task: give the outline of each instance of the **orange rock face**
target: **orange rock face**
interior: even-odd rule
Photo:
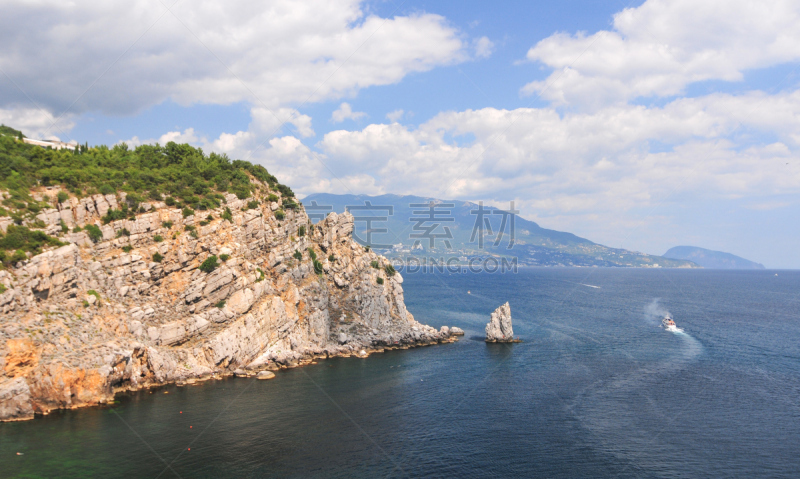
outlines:
[[[6,344],[7,353],[5,357],[5,363],[4,372],[6,376],[13,378],[26,375],[37,366],[39,360],[40,354],[33,341],[29,339],[9,339]]]
[[[73,408],[101,404],[108,402],[113,398],[113,393],[107,379],[96,370],[74,369],[67,369],[61,364],[52,364],[45,367],[39,368],[29,377],[28,382],[30,387],[33,406],[36,412],[45,413],[53,409],[62,408]]]

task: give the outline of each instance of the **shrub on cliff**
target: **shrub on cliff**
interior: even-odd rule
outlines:
[[[101,230],[97,225],[89,224],[84,227],[84,229],[87,233],[90,239],[95,243],[99,241],[103,238],[103,234]]]
[[[277,183],[276,188],[284,197],[294,197],[294,192],[287,186],[282,184],[278,184]]]
[[[279,209],[280,210],[276,210],[274,214],[275,214],[276,219],[281,220],[285,219],[285,213],[284,211]]]
[[[6,234],[0,236],[0,250],[18,250],[31,252],[34,254],[39,254],[44,246],[62,246],[66,244],[55,238],[48,235],[41,231],[31,230],[23,226],[9,225]]]
[[[115,209],[111,209],[107,211],[106,215],[103,216],[102,219],[103,224],[107,224],[113,221],[125,219],[128,215],[127,207],[119,210]]]
[[[231,208],[226,207],[225,210],[220,216],[223,220],[227,220],[228,222],[232,223],[232,213],[230,209]]]
[[[154,262],[159,263],[165,258],[158,252],[157,252],[153,254],[152,259]]]
[[[206,273],[210,273],[216,269],[219,265],[217,255],[213,255],[204,260],[203,262],[199,267],[200,270]]]
[[[396,273],[396,271],[393,265],[389,264],[384,267],[384,270],[389,277],[394,276]]]

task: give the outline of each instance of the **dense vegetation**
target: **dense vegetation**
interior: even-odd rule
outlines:
[[[81,146],[75,150],[53,150],[25,144],[3,134],[0,138],[0,189],[7,190],[12,196],[3,201],[4,207],[37,213],[46,205],[33,201],[28,194],[30,189],[39,186],[62,185],[77,197],[98,194],[110,194],[120,191],[126,192],[129,206],[133,209],[146,199],[165,201],[171,206],[202,211],[219,206],[225,192],[236,194],[241,199],[249,197],[258,187],[250,178],[258,180],[273,190],[280,192],[288,203],[294,204],[292,189],[282,184],[262,166],[239,160],[230,160],[227,156],[214,153],[205,156],[202,150],[186,144],[143,145],[131,150],[123,143],[110,148],[103,145],[91,148]]]
[[[44,246],[61,246],[65,244],[59,240],[48,235],[41,231],[31,230],[23,226],[9,225],[5,235],[0,232],[0,269],[4,267],[22,260],[27,259],[26,251],[35,254],[39,254]]]
[[[99,194],[126,192],[126,201],[117,209],[110,210],[102,219],[104,224],[117,220],[132,217],[139,211],[139,203],[148,200],[163,201],[171,207],[180,208],[185,216],[221,206],[225,193],[232,193],[242,200],[251,196],[257,191],[273,200],[278,197],[270,191],[280,192],[287,207],[295,207],[294,194],[290,188],[282,184],[262,166],[212,153],[207,155],[200,149],[187,144],[145,145],[130,150],[124,143],[112,147],[80,145],[76,150],[54,150],[26,144],[18,140],[21,132],[0,124],[0,192],[5,191],[7,195],[1,195],[0,216],[10,216],[18,226],[9,227],[7,234],[0,233],[0,263],[22,260],[25,252],[38,254],[43,246],[57,246],[63,244],[57,239],[23,226],[45,227],[35,216],[42,210],[67,201],[70,195],[78,198]],[[31,195],[31,189],[57,185],[69,191],[71,195],[62,192],[38,202]],[[84,229],[95,243],[102,238],[101,228],[88,224]],[[221,218],[232,221],[232,213],[227,207]],[[258,200],[247,203],[249,208],[258,206]],[[68,231],[66,225],[62,224],[62,232]]]
[[[0,123],[0,136],[7,136],[15,138],[22,138],[24,135],[20,131]]]

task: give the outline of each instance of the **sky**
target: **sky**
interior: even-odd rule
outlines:
[[[689,0],[517,2],[382,0],[273,0],[268,2],[159,0],[100,1],[0,0],[0,122],[21,129],[27,136],[93,144],[182,142],[261,164],[298,193],[404,194],[477,201],[507,209],[512,200],[522,216],[548,228],[568,231],[605,245],[660,255],[677,244],[731,252],[773,268],[800,268],[800,1]]]

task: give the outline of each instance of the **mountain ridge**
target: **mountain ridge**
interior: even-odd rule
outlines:
[[[705,268],[714,269],[765,269],[764,265],[726,252],[716,251],[694,246],[676,246],[668,250],[663,256],[668,258],[688,260],[696,263]]]
[[[694,263],[605,246],[570,233],[544,228],[537,223],[494,206],[482,206],[478,203],[462,200],[445,200],[429,197],[390,194],[375,196],[367,195],[318,193],[307,195],[302,201],[311,218],[321,219],[327,211],[342,212],[349,208],[356,218],[355,237],[361,242],[383,250],[382,254],[400,262],[432,255],[445,258],[458,258],[462,263],[480,257],[501,257],[516,258],[523,266],[672,267],[697,267]],[[426,205],[431,203],[446,214],[421,225],[420,220],[425,218]],[[433,242],[446,248],[431,247],[431,241],[425,238],[424,229],[438,222],[439,235]],[[372,210],[364,210],[367,201],[372,206]],[[450,240],[451,248],[446,247],[446,240]],[[512,216],[514,224],[513,235],[511,225]]]

